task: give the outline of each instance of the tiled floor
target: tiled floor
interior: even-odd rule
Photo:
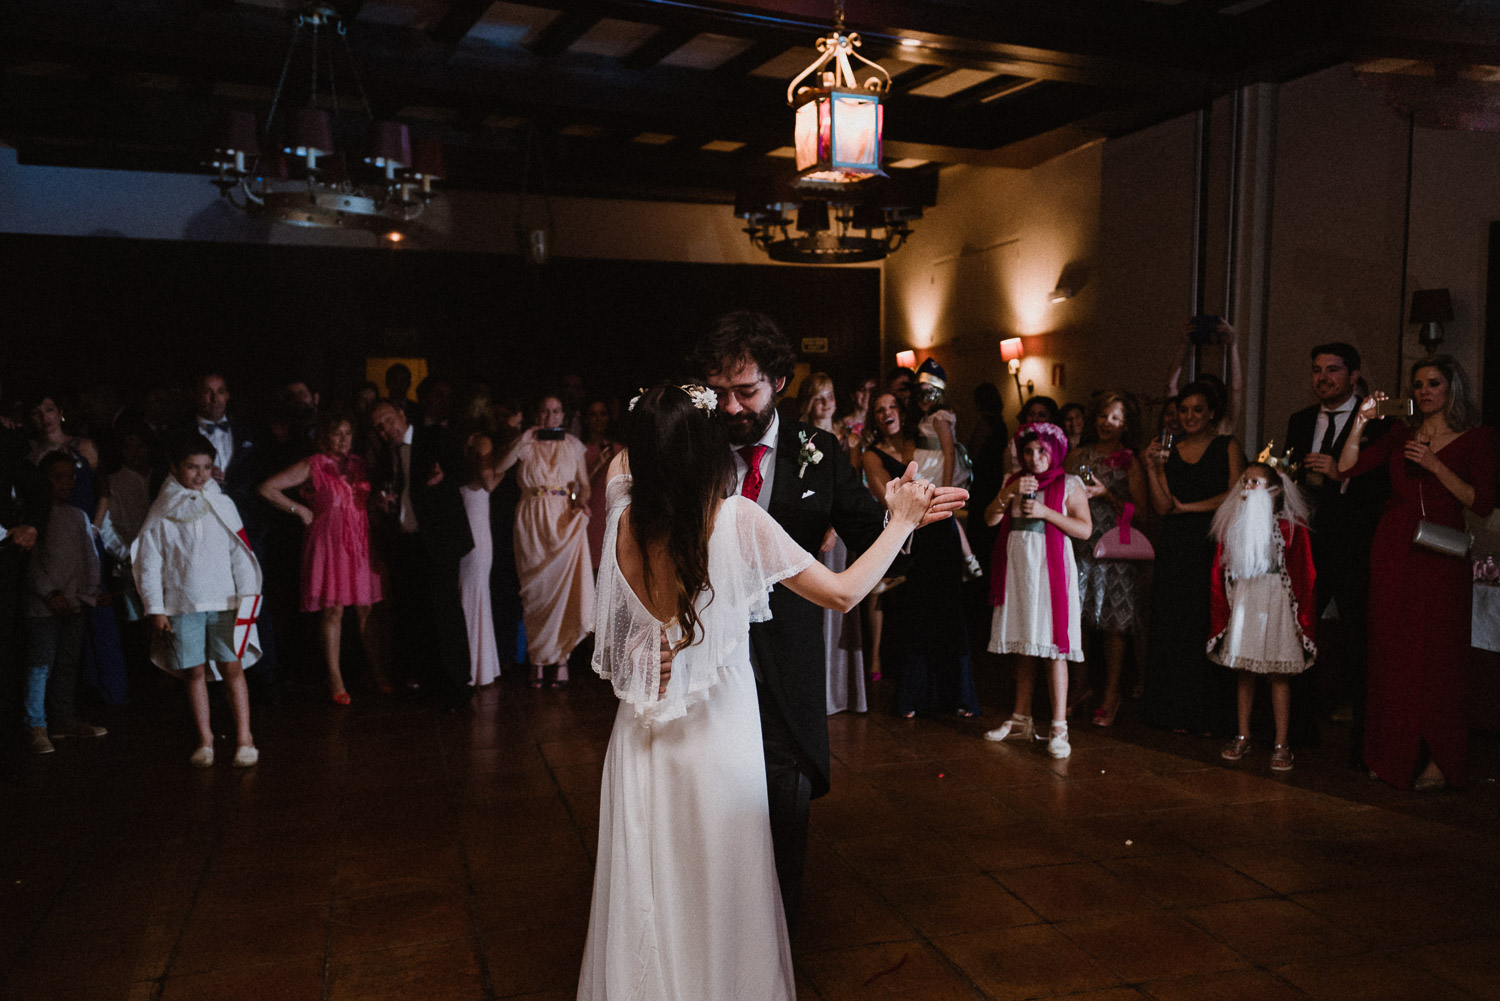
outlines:
[[[1094,1001],[1500,998],[1500,892],[1493,737],[1476,742],[1476,781],[1469,791],[1422,797],[1394,792],[1344,767],[1336,727],[1324,751],[1303,751],[1291,775],[1272,779],[1263,753],[1226,768],[1209,743],[1140,729],[1129,706],[1114,731],[1076,727],[1072,760],[1054,764],[1038,748],[987,744],[978,737],[997,717],[968,721],[842,715],[830,721],[835,759],[834,793],[814,805],[807,894],[796,956],[802,998],[1024,999],[1066,996]],[[0,799],[0,999],[359,1001],[572,997],[587,919],[601,761],[614,706],[607,685],[590,677],[562,693],[530,691],[509,678],[480,696],[472,713],[448,717],[414,704],[362,698],[344,711],[292,696],[255,714],[263,763],[251,772],[190,770],[188,722],[176,691],[156,691],[104,719],[114,731],[100,742],[67,742],[46,759],[8,757]]]

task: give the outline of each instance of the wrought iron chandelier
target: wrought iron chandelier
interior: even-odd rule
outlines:
[[[788,178],[751,180],[737,195],[735,214],[748,222],[745,231],[754,246],[779,262],[819,264],[856,263],[880,260],[899,249],[911,235],[911,222],[921,217],[923,206],[935,204],[936,174],[918,180],[890,178],[881,168],[883,148],[884,98],[892,82],[888,71],[858,53],[861,42],[858,33],[844,33],[844,0],[837,0],[832,32],[816,41],[819,57],[788,84],[786,102],[796,110],[794,124],[796,175]],[[854,60],[877,71],[861,85],[855,77]],[[803,85],[811,77],[816,85]]]
[[[369,229],[399,238],[403,227],[417,218],[434,195],[432,183],[446,175],[441,143],[420,140],[414,147],[406,124],[376,121],[348,46],[347,29],[337,10],[324,4],[309,3],[300,10],[263,130],[257,130],[254,112],[239,110],[226,113],[210,166],[218,172],[213,182],[230,202],[253,217],[301,227]],[[357,183],[347,154],[337,149],[335,136],[346,132],[338,118],[339,102],[336,55],[342,51],[368,122],[367,147],[356,169],[366,171],[363,183]],[[277,116],[295,58],[305,46],[311,74],[306,103],[294,112],[289,123],[278,123]],[[320,96],[320,70],[326,69],[327,99]]]
[[[746,184],[737,197],[736,215],[748,222],[745,231],[754,246],[778,262],[813,264],[859,263],[880,260],[899,249],[912,234],[910,223],[922,217],[924,204],[935,203],[936,174],[931,175],[931,195],[926,195],[894,179],[840,193],[830,192],[810,196],[799,189],[796,179]]]

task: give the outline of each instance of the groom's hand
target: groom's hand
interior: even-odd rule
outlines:
[[[966,489],[954,487],[936,487],[933,492],[933,501],[919,528],[935,522],[950,517],[967,504],[969,493]]]
[[[660,676],[658,696],[665,695],[671,674],[671,666],[674,655],[670,644],[667,639],[665,632],[662,632],[659,654],[660,660]]]

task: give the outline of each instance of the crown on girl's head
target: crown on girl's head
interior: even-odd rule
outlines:
[[[1294,476],[1300,466],[1300,462],[1295,458],[1295,450],[1289,447],[1278,457],[1272,454],[1274,439],[1267,443],[1255,459],[1257,463],[1263,464],[1288,476]]]

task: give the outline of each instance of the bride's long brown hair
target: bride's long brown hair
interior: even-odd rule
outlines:
[[[642,559],[647,590],[651,585],[650,545],[664,544],[674,572],[676,617],[684,635],[673,647],[674,653],[698,641],[699,618],[695,603],[701,593],[712,590],[709,578],[709,540],[716,511],[734,481],[734,466],[727,431],[718,412],[700,409],[686,391],[674,385],[660,385],[642,393],[631,412],[626,437],[632,483],[629,519]]]

